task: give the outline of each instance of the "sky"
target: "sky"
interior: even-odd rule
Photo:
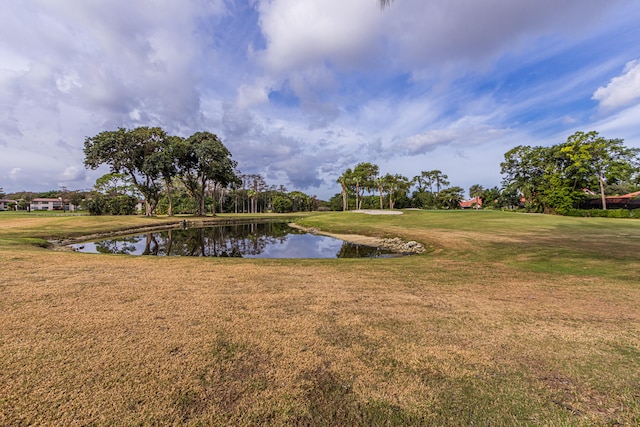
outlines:
[[[640,148],[640,3],[636,0],[396,0],[382,10],[377,0],[3,0],[0,8],[3,23],[0,27],[0,186],[5,192],[89,189],[109,168],[85,169],[83,147],[86,138],[118,127],[159,126],[169,133],[186,137],[200,130],[217,134],[233,155],[242,173],[261,174],[270,185],[281,185],[326,199],[339,192],[338,176],[361,161],[379,164],[381,174],[401,174],[411,178],[423,171],[439,169],[466,192],[473,183],[489,187],[501,185],[500,164],[508,150],[518,145],[550,145],[564,142],[573,132],[597,130],[605,138],[623,138],[627,146]]]

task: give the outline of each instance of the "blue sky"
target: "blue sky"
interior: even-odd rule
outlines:
[[[94,171],[84,169],[82,148],[85,137],[120,127],[160,126],[170,133],[185,136],[202,129],[219,134],[243,173],[261,173],[268,182],[327,198],[340,191],[334,180],[347,168],[365,160],[379,165],[382,173],[400,173],[410,178],[424,170],[441,169],[453,184],[466,188],[477,183],[489,188],[500,184],[500,163],[505,152],[517,145],[548,145],[562,142],[575,131],[597,130],[604,137],[625,139],[627,145],[640,148],[640,2],[632,0],[539,0],[531,3],[508,0],[396,0],[383,11],[376,0],[113,0],[82,2],[71,0],[6,0],[2,4],[3,25],[0,29],[0,186],[7,192],[26,190],[41,191],[60,188],[89,189],[106,169]]]

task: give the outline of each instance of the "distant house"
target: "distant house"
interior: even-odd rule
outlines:
[[[611,196],[605,197],[606,204],[608,209],[636,209],[640,208],[640,191],[631,193],[619,196]],[[594,199],[588,201],[588,207],[594,209],[598,209],[602,208],[602,202],[600,198]]]
[[[0,211],[14,210],[17,205],[17,201],[15,200],[4,199],[0,199]]]
[[[460,208],[462,209],[481,208],[482,206],[482,200],[480,197],[476,197],[469,200],[460,202]]]
[[[64,202],[58,198],[33,198],[30,203],[30,211],[39,211],[48,210],[46,211],[63,210],[68,211],[75,210],[75,206],[68,202]]]

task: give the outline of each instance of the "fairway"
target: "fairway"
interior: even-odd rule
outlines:
[[[392,259],[340,259],[294,260],[143,257],[86,254],[48,249],[45,239],[59,239],[127,228],[156,226],[172,221],[168,218],[43,216],[0,213],[0,425],[472,425],[481,426],[544,425],[638,425],[640,413],[640,220],[566,217],[486,211],[405,211],[403,215],[368,215],[350,212],[311,214],[295,219],[295,223],[327,232],[419,241],[428,249],[424,254]]]

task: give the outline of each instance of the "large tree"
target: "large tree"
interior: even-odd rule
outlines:
[[[205,195],[209,183],[213,182],[225,187],[238,180],[234,172],[237,163],[231,159],[231,154],[216,135],[209,132],[197,132],[188,138],[176,141],[175,149],[177,172],[186,189],[196,200],[198,207],[198,215],[205,216]]]
[[[632,175],[638,170],[638,149],[625,147],[622,139],[608,139],[601,137],[596,131],[586,132],[577,132],[569,137],[566,143],[560,147],[560,153],[566,156],[568,161],[566,167],[567,173],[574,177],[574,182],[582,181],[587,183],[594,178],[599,187],[602,205],[602,209],[606,209],[605,183],[618,182],[631,179]]]
[[[458,186],[453,186],[455,187],[446,188],[438,193],[438,197],[441,205],[447,209],[459,209],[461,201],[463,200],[464,189]]]
[[[448,176],[439,170],[433,170],[428,172],[431,176],[432,181],[436,187],[436,197],[439,197],[440,189],[447,186],[451,184],[448,180]]]
[[[481,208],[481,204],[480,200],[484,197],[484,188],[479,184],[473,184],[469,189],[469,194],[472,199],[475,199],[474,207],[477,209]]]
[[[520,194],[524,197],[526,206],[531,209],[537,211],[541,209],[544,205],[543,190],[547,184],[545,174],[548,167],[549,149],[544,147],[517,146],[505,153],[505,161],[501,163],[501,173],[504,175],[503,182],[504,187],[510,191],[516,192]]]
[[[362,162],[355,166],[351,175],[351,184],[354,188],[356,199],[356,209],[361,209],[363,196],[365,190],[370,192],[378,187],[376,180],[379,171],[379,167],[377,165],[367,162]]]
[[[579,206],[586,196],[583,190],[599,188],[603,208],[606,209],[605,184],[629,183],[638,171],[638,149],[624,147],[622,139],[606,139],[599,136],[597,132],[577,132],[569,137],[565,143],[546,147],[517,146],[505,154],[505,160],[501,165],[505,189],[518,192],[524,196],[526,208],[537,211],[554,211],[559,212]]]
[[[408,191],[411,185],[411,181],[406,177],[402,175],[398,174],[390,175],[392,174],[386,174],[383,178],[384,188],[386,188],[388,193],[389,201],[389,208],[393,210],[395,203],[395,196],[399,193]]]
[[[109,165],[112,173],[123,173],[129,176],[138,190],[145,197],[145,215],[152,215],[158,203],[161,187],[158,181],[161,175],[161,166],[159,160],[160,154],[165,147],[167,135],[161,128],[140,127],[132,130],[120,128],[116,131],[104,131],[95,136],[86,138],[84,142],[85,166],[95,169],[104,164]]]
[[[351,183],[353,171],[349,168],[335,181],[341,185],[342,203],[343,212],[348,210],[348,195]]]
[[[133,185],[129,176],[121,173],[108,173],[98,178],[95,183],[94,189],[105,196],[114,197],[128,194],[133,195],[136,187]]]

